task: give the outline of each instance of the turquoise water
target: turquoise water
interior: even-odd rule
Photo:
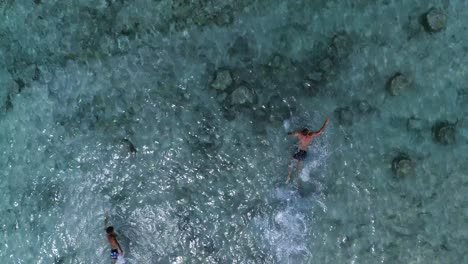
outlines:
[[[468,245],[468,85],[468,2],[463,0],[427,1],[292,1],[261,0],[183,1],[120,0],[38,1],[0,1],[0,104],[0,145],[2,150],[0,192],[0,263],[111,263],[102,222],[107,210],[129,263],[468,263],[466,252]],[[325,134],[314,140],[302,171],[288,185],[284,183],[295,144],[285,133],[305,126],[318,130],[327,117],[332,118]],[[439,32],[427,32],[420,18],[434,6],[447,15],[446,26]],[[408,82],[395,97],[387,90],[395,73],[401,73]]]

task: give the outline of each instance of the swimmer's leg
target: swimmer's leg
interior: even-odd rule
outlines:
[[[300,176],[303,166],[303,161],[299,161],[298,163],[297,170],[298,178]]]
[[[291,176],[291,174],[298,161],[299,160],[294,159],[293,160],[290,165],[289,168],[288,176],[286,182],[287,183],[289,183]]]

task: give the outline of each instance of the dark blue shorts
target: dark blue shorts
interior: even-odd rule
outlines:
[[[306,156],[307,156],[307,152],[304,150],[300,150],[294,154],[293,157],[295,159],[301,161],[305,160]]]
[[[112,249],[110,255],[111,259],[118,259],[119,253],[118,255],[118,250],[116,249]]]

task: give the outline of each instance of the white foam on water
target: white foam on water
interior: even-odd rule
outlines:
[[[288,119],[283,121],[283,126],[286,131],[289,131],[291,128],[291,121]]]
[[[309,147],[308,156],[304,162],[304,166],[300,174],[301,181],[309,182],[314,177],[320,177],[320,172],[317,171],[326,169],[327,165],[327,162],[335,151],[340,151],[337,149],[330,151],[330,144],[328,141],[328,134],[333,133],[329,126],[326,131],[321,135],[313,141]]]
[[[253,222],[262,233],[261,234],[274,251],[275,252],[276,260],[280,263],[295,263],[291,260],[301,259],[303,262],[311,258],[311,253],[308,249],[307,244],[309,228],[312,228],[306,219],[306,215],[299,210],[296,203],[300,201],[300,197],[298,197],[297,191],[283,188],[277,188],[274,192],[274,196],[278,199],[287,203],[286,207],[274,212],[271,219],[263,218],[255,218]]]

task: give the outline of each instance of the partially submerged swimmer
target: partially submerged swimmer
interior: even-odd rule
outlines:
[[[108,224],[108,216],[106,212],[105,223],[105,230],[107,234],[107,238],[109,243],[111,247],[111,251],[110,255],[112,263],[116,263],[119,257],[123,257],[124,253],[120,245],[117,240],[117,236],[114,231],[114,228]]]
[[[305,128],[303,130],[287,133],[291,137],[297,137],[299,141],[298,147],[298,151],[293,155],[293,160],[291,164],[286,182],[287,184],[290,180],[291,174],[295,166],[297,166],[299,171],[301,171],[303,163],[307,155],[307,150],[309,145],[313,140],[316,137],[322,134],[329,123],[329,119],[327,119],[320,130],[316,132],[311,132],[309,129]]]

